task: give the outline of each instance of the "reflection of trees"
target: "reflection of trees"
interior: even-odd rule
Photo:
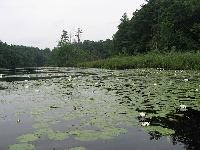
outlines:
[[[153,139],[157,140],[161,138],[162,136],[162,134],[158,132],[150,132],[149,135],[151,136],[150,139],[151,140],[155,140]]]
[[[160,122],[163,127],[167,127],[167,128],[175,130],[175,134],[172,137],[172,141],[174,145],[178,142],[184,143],[187,150],[195,150],[199,149],[200,145],[200,112],[195,110],[189,109],[188,110],[183,112],[181,111],[177,111],[177,114],[171,114],[166,117],[167,118],[162,118],[156,117],[158,118],[152,118],[151,123],[154,124]],[[155,132],[153,133],[149,133],[151,137],[150,139],[159,139],[161,136],[162,135]],[[183,114],[185,115],[180,115]]]

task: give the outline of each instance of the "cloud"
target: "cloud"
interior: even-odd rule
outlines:
[[[107,38],[111,38],[113,34],[117,31],[117,27],[124,12],[127,12],[130,17],[133,12],[145,1],[143,0],[136,0],[132,1],[128,0],[65,0],[1,0],[0,11],[1,24],[0,25],[0,34],[1,40],[10,44],[24,45],[31,46],[35,46],[41,48],[49,47],[52,48],[56,45],[56,41],[59,39],[63,29],[70,31],[76,30],[80,27],[83,31],[82,40],[88,39],[89,40],[104,40]]]

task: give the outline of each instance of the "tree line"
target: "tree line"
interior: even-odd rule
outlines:
[[[77,42],[71,40],[71,35],[66,31],[64,29],[56,47],[54,47],[51,52],[48,48],[41,50],[38,48],[10,45],[5,44],[7,43],[0,42],[0,67],[11,67],[38,66],[48,65],[53,66],[75,66],[80,63],[85,62],[119,56],[130,56],[153,51],[160,53],[165,53],[173,51],[180,52],[192,51],[195,52],[200,50],[200,6],[199,1],[195,0],[146,0],[146,4],[142,4],[141,9],[134,11],[130,20],[125,12],[120,20],[117,32],[114,34],[112,39],[109,39],[97,41],[85,40],[81,43],[80,39],[80,35],[84,32],[79,28],[76,35],[78,39]]]
[[[133,55],[139,53],[143,53],[152,50],[156,50],[162,52],[168,52],[172,50],[179,51],[189,51],[191,50],[196,51],[200,49],[200,5],[199,1],[195,0],[147,0],[147,4],[142,5],[141,9],[134,12],[131,19],[128,18],[126,13],[121,17],[121,22],[118,27],[118,31],[116,33],[113,38],[114,48],[116,53],[128,53],[129,55]]]
[[[104,41],[102,40],[95,42],[96,41],[85,40],[82,42],[80,42],[80,39],[78,35],[78,42],[74,41],[75,42],[71,42],[70,37],[67,31],[63,30],[59,41],[58,42],[57,46],[52,50],[51,55],[50,61],[50,65],[55,66],[76,66],[78,63],[101,59],[107,58],[112,56],[113,44],[112,40],[108,39]]]
[[[26,67],[39,67],[43,66],[48,65],[49,57],[50,59],[50,54],[51,52],[49,48],[43,49],[43,50],[38,48],[32,47],[23,46],[15,45],[8,45],[8,44],[1,41],[0,42],[0,68],[7,68]]]

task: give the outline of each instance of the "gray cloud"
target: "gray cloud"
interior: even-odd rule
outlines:
[[[127,0],[62,0],[0,0],[0,16],[1,20],[0,29],[0,40],[7,43],[12,44],[32,46],[43,48],[47,47],[52,48],[57,44],[56,42],[59,38],[61,34],[63,29],[70,31],[76,30],[79,26],[83,31],[82,40],[88,39],[89,40],[104,40],[107,38],[111,38],[113,34],[117,31],[117,27],[124,12],[127,12],[130,18],[135,10],[140,8],[140,5],[144,3],[144,0],[133,0],[135,1]]]

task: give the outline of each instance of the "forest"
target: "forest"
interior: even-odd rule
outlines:
[[[183,59],[187,58],[188,54],[190,55],[194,65],[193,65],[192,69],[197,68],[200,64],[198,57],[193,59],[194,56],[199,56],[200,44],[200,2],[196,0],[169,0],[165,1],[161,0],[146,0],[147,3],[142,5],[141,9],[134,11],[130,19],[125,12],[120,20],[117,32],[114,34],[112,39],[96,41],[84,40],[82,43],[79,38],[76,42],[71,42],[67,31],[63,30],[63,31],[56,47],[51,50],[47,48],[43,50],[37,48],[12,45],[7,45],[6,43],[0,42],[0,67],[14,67],[49,66],[82,66],[86,67],[90,65],[90,67],[96,67],[92,64],[98,60],[104,60],[103,64],[107,60],[113,63],[110,59],[126,59],[126,57],[131,57],[130,62],[140,57],[146,60],[146,57],[141,57],[149,55],[161,57],[159,56],[167,55],[166,61],[171,58],[170,55],[174,56],[170,63],[174,64],[179,63],[177,60],[183,61],[184,66],[188,67],[188,65]],[[156,66],[150,66],[153,67],[166,67],[158,63]],[[151,61],[156,61],[156,57],[152,57]],[[146,67],[144,63],[142,61],[142,67]],[[160,58],[159,62],[163,62]],[[114,62],[120,63],[120,61],[116,61]],[[97,67],[103,67],[101,65]],[[130,65],[129,68],[133,68]],[[85,63],[90,62],[92,63]]]
[[[49,48],[41,49],[33,47],[22,46],[18,45],[8,45],[8,44],[1,41],[0,42],[0,68],[10,68],[12,69],[18,67],[39,67],[44,66],[48,64],[50,58],[51,52]]]

